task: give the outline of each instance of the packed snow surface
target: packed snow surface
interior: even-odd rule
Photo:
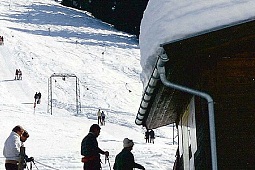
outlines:
[[[145,129],[140,126],[135,125],[135,118],[142,96],[142,84],[140,80],[141,69],[140,64],[140,51],[137,39],[133,36],[116,30],[109,25],[94,18],[88,13],[65,7],[54,1],[48,0],[0,0],[0,35],[4,35],[4,45],[0,46],[0,154],[0,169],[4,170],[4,158],[2,154],[4,143],[14,126],[21,125],[29,132],[30,136],[25,143],[27,155],[35,158],[37,168],[45,170],[55,169],[68,170],[81,170],[83,166],[81,162],[80,147],[82,139],[88,132],[91,125],[97,122],[97,111],[100,107],[106,114],[106,125],[102,127],[101,133],[98,139],[100,148],[110,152],[109,162],[105,163],[104,157],[102,157],[102,169],[109,169],[113,166],[115,157],[122,149],[122,140],[127,137],[133,139],[135,143],[133,151],[136,162],[142,164],[148,170],[167,170],[172,169],[175,158],[176,147],[173,143],[173,130],[171,126],[163,127],[155,130],[156,137],[155,144],[145,143],[144,135]],[[48,83],[53,73],[72,74],[77,75],[80,91],[81,113],[77,113],[76,106],[76,78],[52,77],[52,84]],[[34,109],[34,93],[41,91],[43,100]],[[23,76],[22,80],[14,80],[15,69],[21,69]],[[48,88],[52,88],[52,116],[49,111],[48,104],[50,96],[48,92]]]

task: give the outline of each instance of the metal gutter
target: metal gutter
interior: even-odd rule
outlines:
[[[201,97],[207,100],[208,104],[209,118],[210,139],[211,149],[212,169],[213,170],[217,170],[217,162],[216,143],[215,125],[214,114],[214,105],[213,100],[211,96],[203,92],[202,92],[186,87],[175,84],[168,81],[166,77],[165,66],[164,67],[165,64],[168,60],[168,58],[166,54],[162,54],[161,56],[160,54],[157,64],[157,70],[160,76],[160,78],[163,84],[168,87],[173,88],[180,91],[189,93],[190,94]]]

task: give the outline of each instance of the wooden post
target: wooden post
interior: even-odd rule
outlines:
[[[18,168],[18,170],[24,170],[25,166],[25,160],[24,162],[25,158],[25,147],[21,146],[20,149],[20,158]]]

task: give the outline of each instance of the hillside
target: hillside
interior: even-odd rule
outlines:
[[[0,4],[0,35],[4,35],[4,45],[0,47],[0,134],[2,134],[0,152],[2,153],[4,142],[13,127],[18,124],[22,125],[30,133],[30,137],[26,143],[27,154],[36,158],[38,169],[50,169],[38,163],[46,164],[57,169],[65,169],[74,170],[83,169],[80,160],[80,142],[87,133],[91,124],[96,123],[96,111],[100,108],[106,112],[106,126],[102,127],[102,132],[98,139],[101,148],[110,152],[110,164],[113,165],[115,156],[122,148],[122,141],[124,137],[132,138],[135,142],[134,153],[136,160],[148,169],[169,169],[173,164],[176,146],[172,145],[172,127],[166,127],[156,130],[156,144],[146,144],[143,137],[144,129],[134,123],[142,92],[142,85],[140,81],[140,52],[136,38],[128,34],[117,31],[110,26],[92,17],[87,13],[64,7],[53,1],[29,0],[25,1],[19,0],[14,1],[2,0]],[[74,74],[78,77],[81,91],[80,99],[82,108],[81,114],[77,115],[75,105],[75,79],[69,78],[64,80],[55,77],[52,84],[53,96],[53,115],[47,114],[48,98],[48,79],[54,73],[67,73]],[[42,92],[42,102],[34,109],[33,105],[35,92]],[[15,68],[21,69],[23,73],[23,80],[14,80]],[[0,169],[4,168],[4,157],[0,156]],[[109,169],[108,164],[103,164],[103,169]]]

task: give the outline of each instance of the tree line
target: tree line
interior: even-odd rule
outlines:
[[[61,4],[67,6],[83,10],[90,12],[93,16],[103,21],[112,25],[117,29],[137,36],[138,37],[140,33],[140,25],[143,14],[149,0],[62,0]]]

